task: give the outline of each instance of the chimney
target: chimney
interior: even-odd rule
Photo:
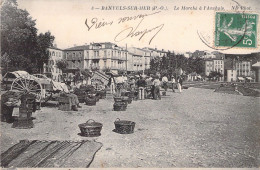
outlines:
[[[74,44],[74,47],[78,46],[76,45],[78,44]]]
[[[54,47],[57,48],[57,44],[55,42]]]

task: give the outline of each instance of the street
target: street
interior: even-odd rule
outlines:
[[[194,88],[184,89],[183,93],[174,93],[168,89],[167,96],[163,96],[161,100],[143,100],[134,101],[128,106],[126,111],[112,111],[113,105],[113,100],[112,95],[108,94],[106,99],[101,99],[96,106],[86,106],[84,103],[78,112],[68,111],[60,111],[54,106],[44,107],[33,115],[35,128],[29,129],[17,129],[11,128],[11,124],[1,123],[2,133],[1,142],[2,152],[6,150],[21,139],[37,140],[95,140],[102,143],[103,147],[97,152],[90,168],[112,167],[123,168],[135,168],[139,167],[146,168],[157,167],[161,168],[180,167],[220,167],[224,168],[235,167],[260,167],[260,161],[259,153],[260,147],[260,125],[259,98],[246,96],[217,93],[210,89]],[[79,131],[78,124],[86,122],[88,119],[92,119],[103,124],[103,128],[101,132],[101,136],[92,138],[78,136]],[[114,122],[118,118],[125,120],[130,120],[136,122],[135,131],[133,134],[128,134],[124,135],[113,132],[114,126]],[[84,157],[84,155],[79,155],[79,157]]]

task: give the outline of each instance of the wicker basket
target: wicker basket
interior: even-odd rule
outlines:
[[[96,104],[97,100],[95,96],[91,97],[87,96],[85,99],[85,101],[86,105],[91,106],[97,105]]]
[[[132,102],[132,98],[129,97],[128,100],[128,104],[131,104]]]
[[[117,102],[122,102],[123,100],[123,98],[121,97],[114,97],[114,101]]]
[[[102,134],[100,133],[103,125],[102,124],[91,119],[90,119],[85,123],[83,123],[78,125],[80,129],[81,132],[81,136],[90,137],[94,137],[99,136]],[[91,121],[93,122],[90,122]]]
[[[127,105],[125,102],[116,102],[115,104],[114,102],[113,109],[115,111],[126,111]]]
[[[129,134],[134,133],[135,122],[124,120],[120,120],[118,117],[114,123],[115,125],[115,132],[122,134]]]

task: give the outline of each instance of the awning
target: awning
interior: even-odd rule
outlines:
[[[254,80],[250,77],[246,77],[246,79],[250,80]]]
[[[244,78],[242,77],[238,77],[238,80],[244,80]]]

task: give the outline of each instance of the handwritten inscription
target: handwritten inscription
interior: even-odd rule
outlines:
[[[116,36],[114,40],[117,42],[118,42],[130,37],[136,37],[140,36],[139,38],[139,42],[147,33],[154,32],[155,32],[149,42],[149,44],[150,44],[156,35],[160,32],[164,25],[165,24],[162,24],[153,28],[150,29],[138,30],[139,25],[142,23],[143,19],[142,19],[138,25],[134,28],[135,27],[130,27],[125,29],[118,34]],[[157,32],[154,31],[158,30],[157,31]]]
[[[139,27],[146,17],[160,13],[162,11],[158,11],[153,13],[147,14],[141,14],[134,16],[121,17],[116,21],[106,21],[103,19],[93,18],[89,20],[87,19],[85,20],[85,24],[87,27],[88,31],[90,31],[93,29],[98,29],[104,27],[111,26],[115,23],[116,24],[120,24],[125,23],[129,21],[139,21],[139,22],[136,27],[130,26],[129,26],[123,30],[118,33],[115,37],[114,40],[117,42],[124,40],[127,38],[139,37],[139,41],[146,35],[150,32],[152,36],[149,42],[149,44],[150,44],[157,34],[161,31],[164,26],[164,24],[162,24],[155,26],[151,28],[144,28],[143,30],[139,30]]]

